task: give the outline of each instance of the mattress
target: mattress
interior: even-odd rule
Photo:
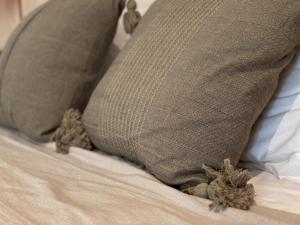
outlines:
[[[210,201],[193,196],[189,196],[163,184],[154,177],[141,168],[122,159],[98,152],[91,152],[76,148],[72,148],[69,155],[56,154],[52,143],[42,145],[31,142],[17,132],[6,129],[0,129],[0,225],[31,225],[35,224],[52,225],[150,225],[174,225],[253,224],[299,224],[300,218],[300,182],[289,178],[279,180],[271,174],[253,171],[254,177],[251,181],[256,189],[256,205],[249,211],[244,211],[233,209],[228,209],[220,213],[211,212],[208,208]]]

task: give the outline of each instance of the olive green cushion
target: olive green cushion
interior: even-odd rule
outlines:
[[[120,54],[95,90],[84,113],[84,123],[91,139],[98,148],[106,152],[123,156],[136,162],[144,164],[148,170],[161,180],[171,185],[190,186],[205,181],[201,164],[219,168],[226,157],[236,165],[248,141],[252,127],[276,89],[279,75],[293,57],[295,48],[300,39],[300,5],[298,0],[272,1],[250,0],[213,0],[209,1],[201,0],[184,1],[180,0],[157,0],[142,20],[132,38],[125,48]]]
[[[85,107],[92,91],[103,74],[102,67],[114,36],[118,19],[124,4],[123,0],[52,0],[33,12],[19,25],[11,36],[2,53],[0,64],[0,124],[18,129],[33,139],[40,141],[47,141],[49,136],[60,123],[64,113],[68,108],[73,107],[82,111]]]

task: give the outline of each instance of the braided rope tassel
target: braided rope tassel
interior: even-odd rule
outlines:
[[[207,176],[210,180],[209,184],[205,183],[200,184],[197,186],[182,190],[186,193],[197,196],[203,198],[209,199],[213,202],[210,206],[210,210],[214,210],[217,212],[228,207],[230,207],[245,210],[249,210],[251,206],[254,202],[255,193],[253,185],[248,183],[251,178],[251,176],[247,170],[235,169],[231,164],[229,159],[224,160],[224,165],[222,169],[218,171],[204,165],[203,166]]]
[[[140,21],[141,17],[141,14],[136,10],[137,8],[137,4],[135,0],[129,0],[127,3],[127,11],[124,15],[124,24],[125,32],[128,34],[132,34],[138,25]]]
[[[77,110],[73,109],[69,109],[64,115],[61,125],[55,132],[51,138],[51,141],[54,141],[56,144],[56,149],[57,153],[68,154],[69,152],[69,148],[72,146],[83,148],[88,150],[92,150],[92,144],[81,121],[81,113]]]

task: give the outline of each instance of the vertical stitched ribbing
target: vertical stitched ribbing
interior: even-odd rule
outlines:
[[[164,78],[176,63],[184,49],[188,46],[192,39],[194,34],[200,30],[206,19],[222,2],[221,0],[216,0],[203,3],[199,3],[199,1],[182,1],[174,0],[168,2],[168,5],[164,8],[165,12],[158,15],[149,26],[153,28],[142,34],[145,38],[138,39],[135,44],[128,52],[114,77],[107,86],[105,92],[109,97],[106,103],[99,108],[99,119],[101,119],[101,115],[107,117],[105,122],[98,131],[100,136],[111,139],[113,145],[126,147],[131,144],[137,144],[137,139],[133,143],[121,142],[113,136],[122,137],[122,140],[127,140],[134,135],[139,136],[145,116],[160,85]],[[162,51],[158,48],[163,48],[166,50]],[[126,99],[122,98],[126,95]]]

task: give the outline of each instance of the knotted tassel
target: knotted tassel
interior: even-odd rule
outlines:
[[[124,26],[126,33],[131,34],[132,34],[138,25],[141,18],[141,14],[136,10],[137,8],[137,4],[135,0],[129,0],[127,3],[127,11],[124,15]]]
[[[244,210],[249,210],[254,203],[254,199],[255,193],[253,185],[247,183],[251,178],[251,176],[247,170],[237,169],[236,171],[231,164],[229,159],[224,160],[224,164],[223,168],[219,171],[203,165],[203,169],[205,170],[207,175],[210,180],[209,184],[202,183],[197,186],[186,189],[184,192],[204,198],[210,199],[213,203],[210,205],[210,209],[217,212],[228,207],[236,208]]]
[[[69,109],[64,115],[61,125],[55,132],[51,138],[51,142],[52,141],[56,142],[56,150],[58,153],[67,154],[69,153],[69,148],[72,146],[83,148],[88,150],[92,150],[92,144],[81,121],[81,113],[77,110],[73,109]]]

